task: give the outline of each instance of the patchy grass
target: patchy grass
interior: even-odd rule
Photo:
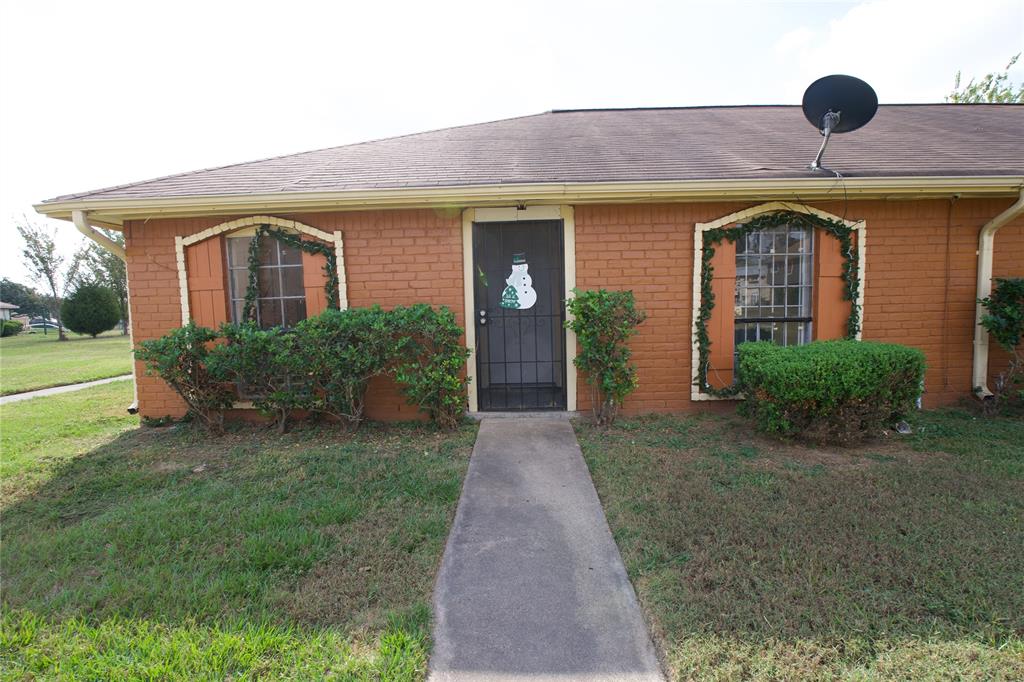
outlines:
[[[41,331],[30,334],[24,332],[16,336],[0,339],[0,394],[5,395],[111,377],[130,373],[132,357],[129,338],[116,331],[108,332],[95,338],[68,333],[69,341],[59,342],[56,331],[43,335]]]
[[[0,430],[0,491],[5,499],[30,489],[33,481],[45,479],[69,459],[87,452],[122,432],[138,425],[139,419],[126,411],[133,399],[133,383],[128,379],[67,393],[15,402],[0,407],[2,426]]]
[[[1024,421],[1015,419],[977,420],[964,412],[948,411],[917,414],[913,437],[893,437],[858,448],[835,450],[779,443],[754,435],[738,417],[649,418],[625,420],[606,432],[578,422],[577,433],[613,531],[668,670],[674,679],[1022,679],[1024,670]]]
[[[429,596],[475,435],[473,424],[447,435],[423,425],[368,426],[352,436],[334,427],[305,426],[281,437],[257,427],[245,427],[213,440],[189,427],[131,430],[81,455],[64,457],[77,443],[53,437],[45,450],[53,461],[23,455],[3,502],[4,544],[0,565],[4,586],[0,624],[0,667],[9,678],[114,679],[215,679],[264,678],[421,679],[429,650]]]

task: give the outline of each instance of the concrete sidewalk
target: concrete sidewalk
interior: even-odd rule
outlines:
[[[133,378],[133,374],[128,374],[119,376],[73,384],[29,391],[0,397],[0,405],[36,398],[71,392],[91,387],[119,381],[129,380]]]
[[[434,652],[430,662],[430,679],[437,682],[480,680],[645,680],[663,680],[644,621],[569,422],[560,419],[483,419],[435,590]]]

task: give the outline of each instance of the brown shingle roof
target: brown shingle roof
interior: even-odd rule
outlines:
[[[416,134],[242,163],[61,197],[49,201],[155,198],[333,191],[382,188],[417,188],[503,184],[821,177],[806,169],[822,140],[795,105],[648,109],[568,110]],[[928,105],[883,105],[866,128],[833,137],[823,163],[848,177],[1024,175],[1024,105]]]

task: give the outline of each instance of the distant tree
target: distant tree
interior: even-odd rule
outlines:
[[[61,306],[61,318],[68,329],[77,333],[90,335],[94,338],[100,333],[114,328],[120,320],[120,312],[115,294],[110,288],[96,282],[84,282],[79,285],[71,295],[64,300]]]
[[[50,308],[44,297],[31,287],[13,281],[6,277],[0,280],[0,300],[18,306],[17,314],[31,316],[49,316]]]
[[[1022,54],[1018,53],[1010,59],[1006,67],[1002,73],[995,72],[987,74],[977,83],[973,77],[965,86],[961,87],[961,71],[956,72],[954,82],[954,89],[946,98],[946,102],[957,103],[1024,103],[1024,83],[1015,85],[1009,81],[1008,70],[1012,68]]]
[[[89,241],[81,250],[82,266],[80,276],[82,280],[98,282],[110,288],[117,299],[122,323],[122,334],[127,334],[128,312],[128,298],[127,279],[125,263],[118,257],[95,242]],[[106,236],[119,245],[124,246],[124,239],[122,235],[113,231],[102,230]]]
[[[51,314],[57,319],[59,339],[66,340],[60,314],[60,303],[70,286],[77,281],[81,257],[77,254],[65,265],[65,257],[58,252],[55,244],[54,231],[49,231],[26,220],[15,227],[24,241],[22,253],[25,259],[25,264],[33,280],[48,289],[50,297],[49,302]]]

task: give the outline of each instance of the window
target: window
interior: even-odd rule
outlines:
[[[278,326],[291,327],[306,317],[306,306],[303,276],[302,254],[300,250],[283,244],[270,236],[260,239],[258,281],[258,296],[256,302],[257,323],[263,328]],[[236,323],[242,319],[249,273],[248,268],[249,249],[253,236],[226,238],[232,318]]]
[[[735,345],[748,341],[772,341],[780,345],[797,345],[811,342],[812,332],[813,229],[784,225],[747,234],[736,242]]]

